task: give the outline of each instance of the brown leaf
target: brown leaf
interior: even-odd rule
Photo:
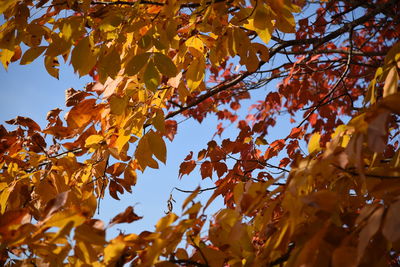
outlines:
[[[357,266],[356,258],[355,256],[357,252],[356,248],[348,246],[341,246],[333,251],[332,259],[332,263],[333,267],[353,267]]]
[[[110,180],[109,189],[110,194],[114,199],[119,200],[120,200],[117,194],[118,191],[122,195],[124,191],[122,186],[118,183],[113,180]]]
[[[24,117],[18,116],[14,119],[6,121],[6,123],[13,125],[18,125],[26,127],[34,131],[40,131],[41,129],[39,125],[31,119],[27,117]]]
[[[204,179],[208,177],[212,178],[213,165],[210,161],[206,161],[201,164],[201,169],[200,167],[202,179]]]
[[[123,223],[130,223],[139,220],[143,218],[142,216],[138,216],[134,211],[134,209],[132,206],[128,206],[125,210],[124,212],[120,213],[111,220],[109,226],[107,227],[111,227],[113,225]]]
[[[78,103],[82,101],[85,97],[90,96],[90,94],[86,92],[82,91],[77,91],[72,88],[70,88],[65,91],[66,105],[68,107],[77,105]]]
[[[366,225],[361,231],[359,235],[359,241],[357,249],[357,262],[360,262],[361,259],[364,254],[364,252],[370,242],[371,238],[376,234],[381,224],[381,219],[384,211],[384,207],[379,207],[371,214],[368,220]]]
[[[174,120],[166,120],[165,123],[165,135],[170,141],[174,141],[173,140],[177,132],[177,122]]]
[[[53,214],[59,210],[65,205],[70,191],[66,191],[61,193],[60,193],[54,198],[49,201],[48,202],[45,208],[44,212],[45,216],[44,216],[43,220],[49,217]]]
[[[399,240],[400,238],[400,215],[399,217],[400,211],[400,200],[399,200],[390,205],[390,206],[386,214],[382,232],[386,239],[393,243]]]
[[[196,166],[196,164],[194,160],[190,160],[192,161],[189,161],[181,163],[179,171],[179,177],[181,177],[186,174],[190,174]]]

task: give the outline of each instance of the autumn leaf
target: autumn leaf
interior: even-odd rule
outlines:
[[[168,77],[175,77],[177,74],[177,69],[175,65],[170,58],[160,53],[155,53],[154,56],[154,62],[156,66],[156,67],[160,73]]]
[[[314,133],[311,137],[308,146],[308,151],[310,154],[316,152],[320,151],[321,148],[320,147],[319,140],[320,142],[320,134],[318,133]]]
[[[91,43],[91,41],[89,37],[84,37],[78,44],[74,49],[71,54],[71,62],[73,66],[75,71],[79,73],[80,76],[83,76],[89,73],[89,71],[93,68],[96,63],[97,57],[97,53],[95,49]]]
[[[186,174],[190,174],[196,166],[196,164],[194,160],[192,160],[185,162],[181,163],[179,171],[179,176],[181,177]]]
[[[108,226],[109,227],[111,227],[113,225],[123,223],[130,223],[141,219],[142,217],[135,214],[132,206],[128,206],[125,210],[124,212],[120,213],[111,220]]]
[[[166,146],[164,141],[160,135],[152,131],[151,131],[147,134],[148,136],[148,140],[150,148],[152,152],[158,160],[159,160],[165,164],[166,162]]]
[[[139,54],[134,56],[128,63],[126,66],[126,74],[131,76],[134,75],[135,75],[148,63],[151,53],[142,53],[144,54]]]

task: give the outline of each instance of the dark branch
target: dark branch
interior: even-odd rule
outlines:
[[[182,266],[191,266],[204,267],[208,267],[209,265],[204,264],[194,261],[190,260],[174,259],[170,259],[169,262],[181,265]]]
[[[400,179],[400,176],[390,176],[384,175],[372,174],[364,173],[363,175],[366,177],[372,178],[383,179]],[[344,172],[354,176],[360,176],[361,174],[351,170],[346,169],[336,165],[332,165],[336,168]]]
[[[289,258],[292,250],[294,249],[295,245],[293,242],[288,245],[288,248],[287,252],[280,257],[275,260],[271,262],[270,261],[269,267],[275,266],[276,265],[280,265],[287,261]]]
[[[213,187],[201,189],[197,192],[199,192],[199,194],[206,191],[214,190],[218,188],[219,187],[215,186]],[[196,191],[194,190],[184,190],[176,187],[172,188],[175,189],[180,192],[185,193],[192,193]]]
[[[293,55],[303,55],[314,54],[312,55],[321,54],[349,54],[350,52],[354,55],[359,56],[369,56],[367,57],[374,56],[382,56],[386,55],[386,52],[370,51],[372,52],[355,51],[351,51],[339,49],[330,49],[328,50],[313,50],[297,51],[279,52],[280,54]]]
[[[167,3],[153,1],[145,0],[140,0],[138,1],[133,2],[123,1],[107,2],[95,1],[91,1],[92,6],[93,5],[104,5],[108,6],[115,5],[122,5],[133,6],[138,4],[145,5],[150,5],[163,6]],[[188,3],[180,5],[180,8],[194,8],[199,7],[202,5],[199,3]],[[213,1],[209,1],[205,4],[208,5],[216,3],[224,2],[226,0],[217,0]]]
[[[282,43],[275,48],[271,49],[269,54],[271,58],[282,51],[288,47],[300,45],[314,45],[314,49],[329,41],[330,41],[349,31],[351,29],[368,21],[376,15],[380,13],[394,4],[399,0],[391,0],[384,4],[378,5],[377,4],[376,8],[369,13],[351,22],[345,24],[340,28],[332,32],[321,38],[314,38],[282,41]],[[222,91],[231,89],[246,78],[256,72],[251,72],[247,71],[243,73],[238,75],[232,79],[221,83],[211,88],[205,93],[193,101],[187,104],[186,106],[168,114],[166,117],[167,120],[199,104],[209,98],[217,94]],[[257,69],[258,70],[267,62],[261,61]]]

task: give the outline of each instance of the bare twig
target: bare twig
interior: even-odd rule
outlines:
[[[305,121],[307,121],[312,114],[320,107],[323,106],[327,99],[331,97],[331,96],[336,90],[342,81],[343,81],[347,74],[350,68],[351,58],[352,58],[353,44],[352,40],[353,30],[354,29],[350,28],[349,33],[349,42],[350,46],[349,49],[350,52],[348,56],[346,65],[345,69],[342,74],[328,94],[327,94],[319,101],[317,105],[312,108],[312,109],[298,125],[297,128],[301,127]]]
[[[214,190],[218,188],[218,186],[215,186],[213,187],[201,189],[197,192],[199,192],[199,194],[206,191]],[[185,193],[192,193],[196,191],[194,190],[184,190],[176,187],[172,188],[180,192]]]
[[[362,175],[366,176],[365,177],[381,179],[400,179],[400,176],[389,176],[385,175],[371,174],[366,173]],[[333,164],[331,165],[338,169],[344,172],[354,176],[360,176],[360,174],[352,170],[346,169],[336,165]]]

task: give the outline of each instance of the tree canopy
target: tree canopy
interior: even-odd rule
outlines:
[[[137,266],[394,266],[400,264],[400,166],[399,135],[400,4],[398,0],[343,0],[317,1],[295,0],[45,0],[7,0],[0,2],[0,12],[4,17],[0,30],[0,60],[5,69],[13,62],[25,65],[41,58],[49,75],[59,78],[59,64],[71,64],[78,76],[89,76],[94,80],[84,87],[66,90],[65,115],[59,108],[48,111],[46,127],[42,128],[30,118],[20,116],[6,122],[9,126],[0,126],[0,265],[33,266],[122,266],[127,263]],[[105,236],[106,230],[116,224],[131,223],[141,219],[130,205],[106,225],[94,217],[100,199],[109,193],[114,199],[131,190],[142,172],[166,162],[167,140],[172,140],[179,129],[176,118],[186,118],[201,122],[211,116],[218,117],[214,138],[200,151],[190,151],[178,169],[180,179],[190,179],[194,171],[216,183],[214,188],[194,188],[179,208],[170,208],[153,229],[139,233],[122,233],[109,241]],[[280,139],[270,140],[267,135],[283,120],[290,120],[293,129],[282,129]],[[205,216],[206,208],[218,197],[224,198],[224,207],[212,216]],[[251,99],[253,91],[264,96],[253,102],[249,110],[243,110],[242,103]],[[229,124],[238,128],[236,137],[224,138],[224,130]],[[205,190],[213,190],[212,196],[203,204],[198,195]],[[300,148],[303,143],[308,143],[308,152]]]

